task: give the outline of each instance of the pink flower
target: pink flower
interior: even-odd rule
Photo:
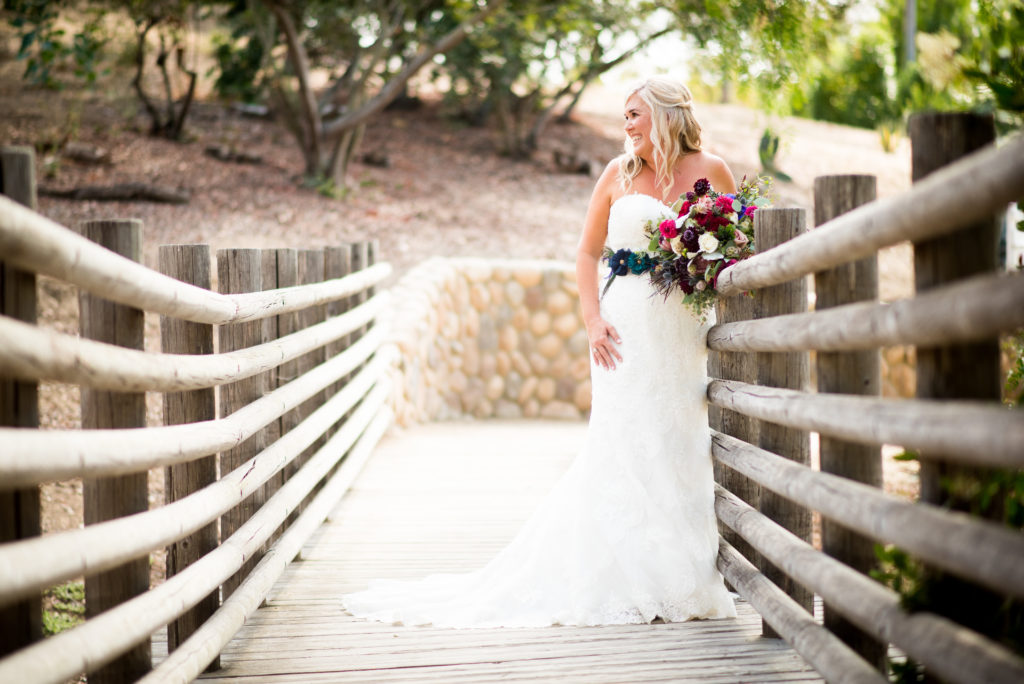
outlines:
[[[733,211],[733,199],[724,195],[719,195],[715,201],[715,206],[719,209],[726,213],[729,213]]]
[[[693,210],[698,214],[706,214],[712,211],[714,204],[710,196],[705,195],[698,200],[693,206]]]
[[[659,231],[664,238],[670,239],[675,238],[678,234],[678,230],[674,219],[667,219],[659,224]]]
[[[749,239],[745,233],[738,229],[734,231],[733,241],[737,247],[742,247],[749,243]]]
[[[747,207],[744,213],[745,217],[752,217],[757,208],[757,207],[752,205]]]

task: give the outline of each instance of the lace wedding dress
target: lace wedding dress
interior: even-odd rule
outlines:
[[[416,581],[384,581],[342,599],[346,610],[357,616],[412,625],[429,624],[441,627],[518,627],[647,623],[658,617],[668,621],[735,616],[735,607],[715,566],[718,538],[713,509],[713,481],[706,402],[706,329],[676,297],[653,296],[647,276],[626,275],[615,279],[601,301],[602,314],[620,333],[622,360],[613,371],[592,365],[593,401],[587,437],[580,454],[513,541],[482,569],[466,574],[439,574]],[[611,249],[647,247],[643,231],[646,220],[672,216],[670,208],[651,196],[633,193],[617,200],[610,209],[607,244]]]

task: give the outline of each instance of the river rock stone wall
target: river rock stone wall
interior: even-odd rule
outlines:
[[[560,262],[455,258],[429,260],[406,274],[393,289],[392,339],[400,351],[394,378],[393,406],[398,425],[405,426],[428,421],[464,418],[527,418],[582,419],[589,412],[591,391],[587,337],[580,314],[573,265]]]

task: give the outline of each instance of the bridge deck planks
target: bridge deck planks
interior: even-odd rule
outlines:
[[[760,620],[752,608],[741,600],[738,619],[667,624],[529,629],[459,630],[396,626],[355,619],[341,612],[338,597],[378,577],[418,577],[432,572],[469,570],[480,566],[504,546],[570,462],[582,440],[585,427],[579,423],[485,422],[427,425],[385,439],[350,492],[279,581],[266,602],[222,651],[222,670],[202,676],[203,681],[228,683],[411,682],[557,681],[562,682],[821,682],[821,678],[783,641],[760,638]]]

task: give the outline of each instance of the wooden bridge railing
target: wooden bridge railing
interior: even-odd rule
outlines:
[[[915,186],[905,195],[874,202],[874,177],[842,176],[817,179],[815,229],[805,233],[803,209],[767,209],[756,214],[758,255],[727,270],[719,280],[718,324],[709,331],[713,448],[718,482],[716,509],[725,532],[718,563],[727,580],[764,616],[766,633],[782,635],[831,682],[883,681],[889,643],[923,666],[932,677],[951,682],[1024,682],[1024,659],[996,635],[982,636],[996,622],[995,607],[1024,599],[1024,534],[1001,523],[960,512],[938,480],[952,472],[979,478],[995,469],[1024,468],[1024,412],[1000,404],[998,334],[1024,327],[1024,274],[997,273],[996,256],[1001,217],[1010,203],[1024,196],[1024,138],[1017,136],[996,149],[991,119],[956,115],[920,115],[911,121]],[[866,575],[875,564],[875,541],[895,545],[924,564],[925,581],[937,582],[928,611],[905,610],[897,593]],[[878,302],[876,250],[908,240],[914,243],[917,297],[889,304]],[[917,398],[904,400],[879,399],[879,347],[886,345],[918,346]],[[881,491],[881,444],[895,444],[919,453],[923,491],[917,503]],[[820,433],[820,471],[809,468],[809,431]],[[811,547],[811,511],[822,515],[822,552]],[[952,603],[978,600],[973,616],[955,618]],[[810,617],[814,593],[824,599],[824,626]],[[809,393],[810,350],[814,351],[818,393]],[[807,279],[814,274],[816,310],[808,312]],[[733,296],[756,289],[756,298]]]
[[[374,294],[374,287],[391,272],[387,264],[372,265],[373,243],[309,250],[220,250],[217,255],[219,293],[210,291],[211,259],[207,245],[161,246],[159,273],[140,265],[141,225],[136,221],[88,222],[79,235],[6,198],[0,196],[0,255],[4,305],[0,322],[0,418],[0,478],[0,646],[0,682],[61,682],[88,671],[90,682],[190,680],[216,662],[221,649],[263,599],[274,582],[349,485],[390,421],[388,370],[395,354],[376,321],[386,307],[386,293]],[[83,477],[86,526],[39,537],[39,483]],[[36,273],[62,279],[80,289],[81,337],[35,326]],[[40,641],[40,593],[54,584],[85,576],[87,622]],[[43,380],[82,386],[82,430],[37,430],[35,384]],[[29,206],[31,179],[31,150],[5,148],[1,189]],[[166,466],[166,504],[149,510],[147,470]],[[143,350],[144,311],[161,314],[161,353]],[[145,392],[164,392],[164,426],[146,427]],[[168,548],[168,579],[150,588],[149,553]],[[152,670],[150,635],[167,625],[169,658]]]

